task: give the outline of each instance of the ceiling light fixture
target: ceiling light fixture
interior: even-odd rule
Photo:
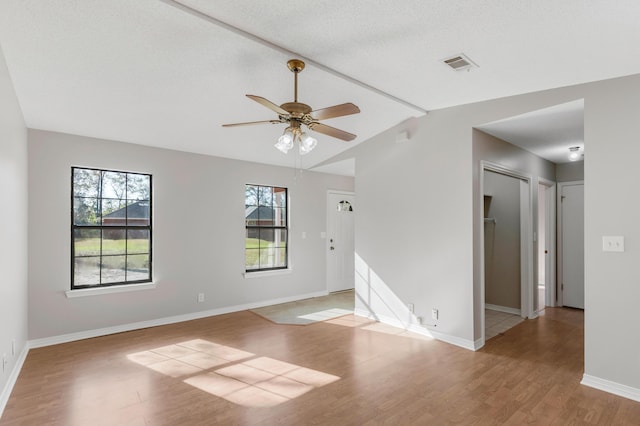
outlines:
[[[568,157],[570,161],[577,161],[581,156],[580,152],[580,148],[579,146],[569,147],[569,157]]]
[[[299,125],[294,125],[286,128],[282,136],[279,137],[277,142],[274,146],[283,153],[287,154],[289,150],[293,148],[295,142],[299,142],[299,152],[301,155],[305,155],[313,150],[317,144],[317,140],[306,133],[301,131]]]

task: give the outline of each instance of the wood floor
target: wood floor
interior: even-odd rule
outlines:
[[[545,316],[524,322],[488,341],[485,347],[476,353],[437,341],[422,338],[352,316],[306,326],[275,324],[247,311],[31,350],[0,421],[1,425],[340,425],[541,424],[640,424],[640,404],[580,385],[583,369],[583,313],[577,310],[547,308]]]

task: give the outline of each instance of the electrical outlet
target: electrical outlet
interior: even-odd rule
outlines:
[[[423,323],[423,317],[419,316],[418,315],[417,320],[418,324],[422,325]]]
[[[408,309],[411,313],[414,313],[414,304],[412,303],[408,303],[407,305]]]
[[[432,318],[433,320],[437,320],[438,318],[438,309],[434,309],[436,308],[432,309]]]
[[[15,339],[12,339],[12,356],[15,356],[16,350],[16,344]]]
[[[198,295],[198,299],[197,299],[200,303],[205,301],[205,294],[203,293],[199,293]]]

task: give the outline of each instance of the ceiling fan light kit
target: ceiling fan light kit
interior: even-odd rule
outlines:
[[[292,59],[287,62],[288,67],[294,74],[294,101],[285,103],[279,106],[268,100],[259,96],[246,94],[247,97],[277,113],[279,119],[229,124],[224,124],[223,127],[230,127],[268,123],[274,124],[281,123],[289,124],[274,146],[286,155],[296,142],[299,144],[299,152],[302,156],[314,149],[317,144],[317,140],[301,130],[304,125],[310,130],[346,141],[352,141],[357,135],[323,124],[318,121],[359,113],[360,109],[352,103],[345,103],[313,111],[309,105],[298,102],[298,74],[305,68],[305,63],[298,59]]]
[[[302,156],[312,151],[317,144],[317,140],[306,133],[301,131],[299,127],[287,127],[284,132],[283,135],[279,137],[277,143],[274,145],[277,149],[286,154],[289,150],[293,148],[295,142],[299,142],[299,152]]]

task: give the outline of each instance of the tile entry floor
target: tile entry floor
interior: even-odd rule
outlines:
[[[506,331],[524,320],[518,315],[487,309],[485,309],[485,341],[497,335]]]

